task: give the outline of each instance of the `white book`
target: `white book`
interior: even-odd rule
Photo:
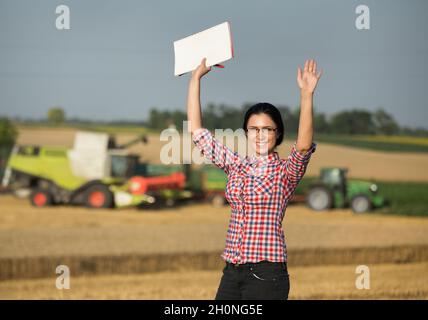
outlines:
[[[229,22],[225,22],[174,42],[175,66],[175,77],[192,71],[198,67],[204,57],[207,57],[206,64],[209,67],[219,64],[232,58],[234,54],[231,31]]]

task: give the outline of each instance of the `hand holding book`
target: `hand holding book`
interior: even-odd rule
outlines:
[[[175,66],[174,75],[179,76],[186,73],[195,71],[199,69],[195,74],[200,74],[201,77],[209,71],[208,67],[215,66],[221,68],[225,68],[221,63],[230,59],[234,56],[230,25],[227,21],[223,23],[215,26],[174,42]],[[205,59],[204,66],[201,66],[203,57]]]

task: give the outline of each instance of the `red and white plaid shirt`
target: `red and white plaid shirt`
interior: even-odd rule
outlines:
[[[264,156],[258,157],[254,155],[244,157],[229,148],[216,139],[207,128],[199,128],[193,132],[192,139],[194,143],[204,156],[227,174],[228,180],[225,192],[225,196],[231,207],[231,214],[226,241],[226,245],[221,257],[228,262],[235,263],[257,262],[263,260],[278,262],[287,261],[287,253],[282,223],[287,205],[305,172],[312,153],[316,151],[316,143],[312,143],[311,147],[303,156],[296,150],[296,141],[292,147],[291,153],[287,159],[281,159],[276,151]]]

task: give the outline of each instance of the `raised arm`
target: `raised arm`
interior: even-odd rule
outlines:
[[[322,72],[317,73],[316,71],[317,65],[315,60],[306,60],[303,71],[303,73],[299,66],[297,73],[297,80],[300,90],[301,101],[298,134],[296,146],[298,153],[304,154],[311,148],[313,137],[313,94],[316,87],[317,83],[321,76]]]
[[[204,58],[199,66],[194,70],[192,72],[189,84],[188,93],[188,97],[187,110],[189,125],[188,129],[192,134],[198,129],[202,128],[202,121],[200,99],[200,81],[203,76],[211,70],[211,67],[206,67],[206,58]]]
[[[192,73],[189,84],[187,110],[189,125],[188,129],[191,133],[193,142],[205,157],[218,167],[224,170],[227,175],[230,171],[231,165],[238,163],[241,159],[239,154],[233,151],[216,139],[213,136],[210,131],[202,126],[202,121],[200,99],[200,78],[211,70],[211,67],[206,67],[206,59],[203,59],[200,65]]]
[[[301,100],[299,124],[297,141],[293,144],[291,152],[285,163],[285,167],[289,181],[292,185],[292,187],[296,187],[299,182],[302,178],[305,172],[311,156],[316,149],[316,143],[313,142],[313,94],[316,87],[317,83],[321,76],[322,72],[317,73],[316,70],[317,66],[315,60],[306,60],[303,71],[299,67],[297,73],[297,80],[300,91]]]

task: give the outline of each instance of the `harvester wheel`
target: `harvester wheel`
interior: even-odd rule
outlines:
[[[53,204],[53,199],[52,195],[48,190],[39,188],[36,188],[31,192],[30,199],[31,204],[36,207],[44,207],[49,206]]]
[[[172,198],[167,198],[169,199],[165,199],[165,205],[168,207],[172,207],[176,204],[176,200]]]
[[[223,207],[225,204],[225,199],[223,195],[217,194],[215,194],[211,196],[210,195],[209,200],[214,207]]]
[[[307,203],[310,208],[316,211],[321,211],[325,210],[330,209],[333,207],[333,196],[331,192],[327,187],[321,186],[315,186],[310,189],[307,195],[306,200]]]
[[[356,213],[362,213],[370,211],[372,208],[372,204],[369,198],[365,195],[356,195],[351,199],[350,206],[353,212]]]
[[[86,190],[84,198],[84,203],[86,207],[91,208],[112,208],[114,205],[114,198],[113,194],[107,186],[102,184],[98,184],[90,187]]]

